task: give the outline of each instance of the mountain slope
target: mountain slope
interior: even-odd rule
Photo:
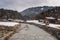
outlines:
[[[35,7],[29,8],[21,12],[21,13],[26,19],[30,19],[34,18],[37,14],[44,12],[42,11],[47,11],[48,9],[52,9],[53,7],[44,6],[42,7]]]
[[[37,15],[36,14],[36,19],[44,18],[47,17],[51,17],[60,18],[60,7],[55,7],[52,9],[50,9],[44,12],[40,13]]]

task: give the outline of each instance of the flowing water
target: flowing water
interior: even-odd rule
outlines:
[[[37,27],[38,26],[27,24],[21,24],[21,28],[20,29],[22,30],[18,30],[18,32],[11,37],[10,38],[9,40],[57,40],[57,39],[48,33],[46,32],[42,29]]]

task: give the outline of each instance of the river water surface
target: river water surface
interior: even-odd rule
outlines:
[[[11,36],[9,40],[57,40],[57,39],[42,29],[37,27],[38,26],[27,24],[21,24],[21,26],[20,31],[19,29],[17,33],[15,33],[12,37]]]

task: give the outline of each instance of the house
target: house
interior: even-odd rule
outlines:
[[[60,16],[58,16],[57,19],[56,23],[59,24],[60,24]]]
[[[44,20],[42,19],[37,20],[40,22],[44,22]]]
[[[50,23],[55,23],[56,19],[55,21],[56,18],[52,17],[45,17],[45,19],[44,20],[49,22]]]
[[[59,24],[60,24],[60,19],[57,19],[56,23]]]

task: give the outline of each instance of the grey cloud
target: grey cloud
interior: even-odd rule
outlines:
[[[43,6],[43,5],[48,5],[51,4],[52,5],[55,4],[56,2],[53,3],[53,2],[51,2],[52,0],[0,0],[0,8],[14,9],[13,10],[21,11],[27,8],[29,8],[29,7],[35,7],[35,6]],[[54,0],[53,0],[54,1]],[[57,4],[56,4],[57,5]]]

